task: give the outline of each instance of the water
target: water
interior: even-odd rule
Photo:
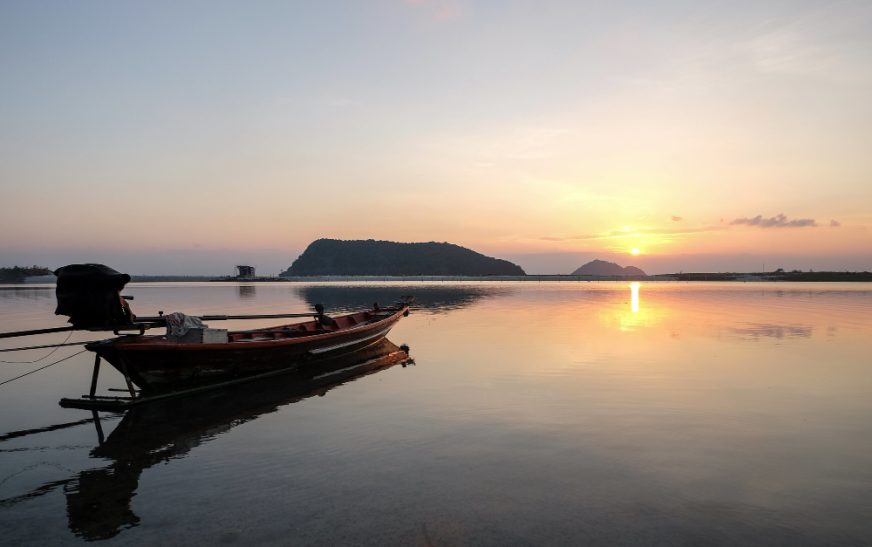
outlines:
[[[87,353],[0,388],[0,432],[68,426],[0,440],[0,526],[5,544],[56,544],[101,540],[124,544],[407,544],[412,545],[695,544],[820,545],[872,543],[872,286],[859,284],[721,284],[527,283],[299,284],[134,284],[127,289],[139,314],[180,310],[192,313],[278,313],[323,302],[332,310],[415,294],[420,306],[389,335],[393,342],[409,344],[416,366],[394,366],[311,394],[279,382],[227,396],[199,399],[129,417],[102,414],[103,446],[89,412],[60,409],[57,399],[87,392],[92,358]],[[50,289],[0,290],[0,331],[60,324]],[[0,382],[40,365],[3,364]],[[0,359],[33,360],[49,350],[35,350],[21,354],[0,353]],[[34,337],[33,344],[62,341],[66,333]],[[121,387],[124,380],[107,372],[100,385]],[[41,364],[75,353],[79,348],[63,348]],[[251,321],[221,326],[252,327]]]

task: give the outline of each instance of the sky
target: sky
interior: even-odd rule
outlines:
[[[872,1],[567,1],[361,0],[357,1],[207,2],[0,2],[0,266],[100,261],[124,272],[146,274],[231,274],[235,263],[252,263],[265,275],[284,270],[316,238],[446,241],[519,263],[529,273],[568,273],[594,257],[640,266],[650,273],[790,269],[872,270]]]

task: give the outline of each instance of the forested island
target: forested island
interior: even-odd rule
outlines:
[[[596,259],[585,264],[574,271],[571,275],[578,276],[596,276],[619,277],[646,277],[647,274],[642,270],[633,266],[629,266],[623,267],[615,263]]]
[[[401,243],[388,241],[319,239],[311,243],[306,249],[281,276],[286,277],[309,276],[526,276],[521,267],[508,261],[487,256],[466,248],[448,243]]]

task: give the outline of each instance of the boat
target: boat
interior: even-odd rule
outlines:
[[[225,331],[214,329],[198,329],[218,331],[221,341],[191,341],[168,335],[128,335],[88,344],[86,348],[107,361],[144,393],[154,393],[195,387],[279,371],[290,372],[303,368],[317,366],[322,359],[358,351],[381,341],[398,321],[409,312],[408,302],[396,306],[384,308],[376,306],[369,310],[331,317],[320,314],[312,321],[251,330]]]
[[[408,315],[412,299],[408,297],[386,308],[372,303],[371,308],[329,317],[321,304],[314,305],[314,312],[261,315],[225,315],[189,316],[178,312],[148,317],[135,316],[128,302],[134,298],[120,294],[131,277],[101,264],[74,264],[57,269],[57,314],[69,317],[70,326],[0,334],[0,338],[76,330],[112,331],[117,337],[85,344],[85,349],[96,354],[89,394],[76,399],[61,399],[60,406],[96,410],[118,410],[157,400],[180,396],[260,378],[303,370],[316,370],[327,361],[357,352],[381,342],[401,318]],[[304,316],[307,321],[264,328],[232,331],[208,327],[203,321],[238,319],[275,319]],[[130,397],[96,395],[101,360],[105,360],[123,375]],[[147,330],[166,327],[166,335],[146,335]]]

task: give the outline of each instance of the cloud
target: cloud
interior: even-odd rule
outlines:
[[[738,218],[724,225],[725,220],[720,218],[720,225],[706,225],[694,227],[677,227],[673,229],[663,228],[626,228],[598,233],[581,234],[562,236],[540,236],[538,240],[554,242],[578,241],[617,240],[628,238],[637,238],[641,236],[664,237],[675,237],[688,236],[702,233],[728,230],[730,226],[752,226],[762,228],[787,228],[818,227],[823,226],[814,219],[803,218],[799,219],[790,219],[783,214],[779,214],[773,217],[765,218],[761,215],[749,218]],[[827,225],[831,227],[838,227],[842,224],[836,220],[831,220]],[[673,222],[684,221],[682,216],[670,216]]]
[[[603,240],[629,238],[644,236],[677,236],[690,235],[700,233],[725,230],[725,228],[717,226],[701,226],[703,227],[679,229],[667,229],[645,228],[622,230],[615,230],[599,234],[588,234],[567,236],[563,237],[553,236],[543,236],[538,239],[548,241],[572,241]]]
[[[730,225],[741,225],[754,226],[762,228],[783,228],[806,227],[814,227],[818,226],[817,222],[813,219],[796,219],[790,220],[783,214],[779,214],[773,217],[763,219],[762,214],[752,218],[739,218],[730,222]]]

